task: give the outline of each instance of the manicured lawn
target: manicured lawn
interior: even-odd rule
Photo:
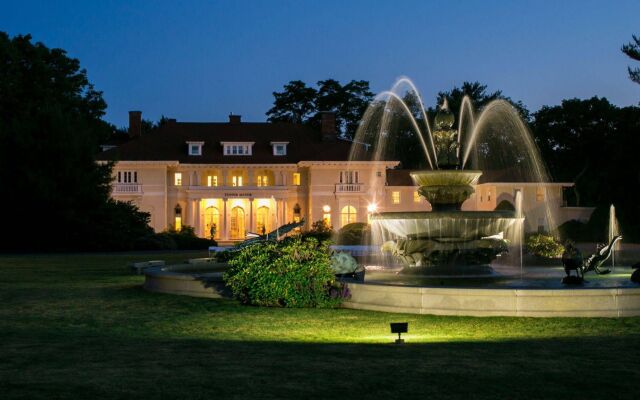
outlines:
[[[162,258],[175,261],[205,254],[156,254],[0,256],[0,399],[115,398],[298,398],[450,398],[473,399],[489,398],[528,399],[638,398],[640,377],[640,318],[614,319],[528,319],[443,317],[402,315],[348,310],[268,309],[240,306],[236,302],[147,293],[141,289],[143,277],[131,275],[125,267],[129,261]],[[410,329],[406,346],[392,346],[388,323],[392,321],[409,321]]]

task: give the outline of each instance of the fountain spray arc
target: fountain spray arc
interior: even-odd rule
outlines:
[[[512,172],[509,182],[539,182],[548,199],[547,189],[543,183],[550,181],[535,144],[525,124],[514,107],[505,100],[492,100],[477,116],[469,97],[463,97],[456,129],[454,116],[444,100],[431,124],[420,95],[412,81],[403,77],[394,84],[390,91],[380,93],[366,111],[355,138],[357,142],[372,143],[373,150],[368,154],[362,154],[362,146],[352,148],[351,159],[377,161],[398,159],[391,153],[417,151],[424,154],[425,166],[430,169],[413,171],[411,175],[420,193],[431,205],[432,212],[378,213],[372,215],[372,231],[375,242],[384,244],[383,249],[396,255],[409,267],[429,268],[454,265],[458,269],[463,270],[472,265],[487,265],[507,249],[507,239],[518,245],[522,234],[513,236],[514,227],[523,223],[523,216],[508,210],[462,211],[462,203],[470,197],[484,172]],[[418,147],[405,143],[399,147],[397,140],[402,134],[402,130],[411,130],[416,134]],[[545,202],[540,208],[544,209],[548,230],[553,231],[555,218]],[[384,188],[376,188],[372,201],[378,203],[376,196],[384,196]],[[381,185],[372,177],[371,188]],[[515,193],[511,202],[515,207]]]

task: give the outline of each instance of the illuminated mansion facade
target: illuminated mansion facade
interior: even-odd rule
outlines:
[[[348,223],[367,222],[371,212],[388,211],[430,211],[429,203],[419,196],[407,170],[399,169],[399,162],[348,161],[353,142],[340,139],[337,135],[334,113],[323,113],[319,130],[303,125],[283,123],[242,123],[240,116],[230,115],[228,123],[187,123],[168,120],[154,132],[142,135],[141,112],[133,111],[129,113],[129,132],[127,140],[104,145],[98,158],[102,161],[114,161],[112,195],[116,200],[131,201],[151,215],[151,226],[157,231],[192,226],[198,236],[215,238],[222,243],[243,240],[248,232],[260,233],[268,232],[285,223],[304,219],[307,229],[314,221],[325,220],[337,230]],[[558,224],[571,219],[588,220],[592,208],[567,207],[563,200],[563,191],[573,183],[547,183],[543,189],[539,184],[480,180],[474,195],[463,205],[463,209],[488,211],[505,202],[513,205],[515,193],[521,190],[527,231],[546,229],[547,220],[544,204],[550,204]]]

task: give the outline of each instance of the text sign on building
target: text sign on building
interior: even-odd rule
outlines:
[[[224,193],[224,197],[228,198],[233,197],[231,198],[244,197],[252,197],[252,193]]]

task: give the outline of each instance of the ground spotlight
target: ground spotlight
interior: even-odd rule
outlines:
[[[402,344],[404,343],[404,339],[400,338],[402,333],[407,333],[408,331],[408,324],[407,322],[403,322],[401,323],[390,323],[391,333],[397,333],[399,338],[395,340],[396,345],[397,344]]]

